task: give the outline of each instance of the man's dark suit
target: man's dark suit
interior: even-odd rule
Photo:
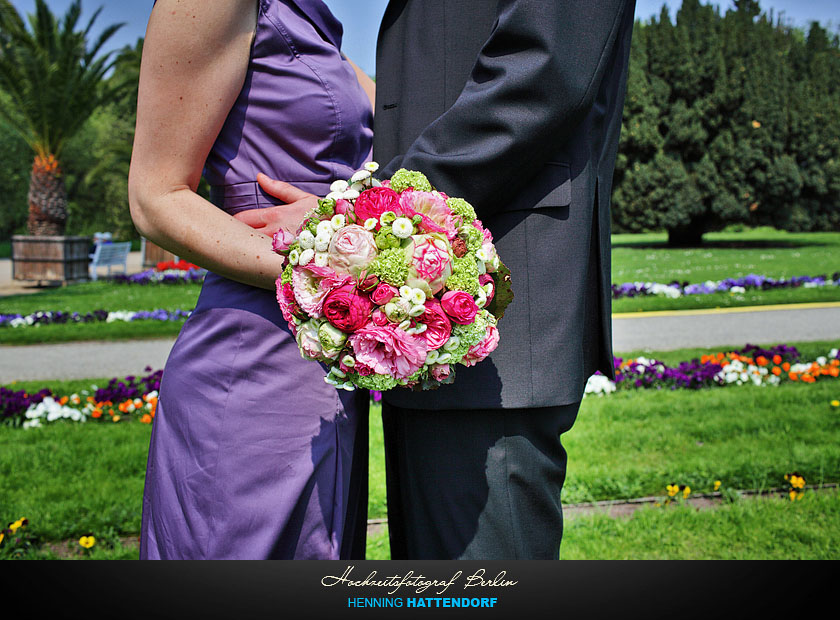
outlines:
[[[499,255],[511,270],[514,299],[500,323],[501,345],[488,359],[471,368],[457,367],[455,384],[420,393],[399,389],[384,394],[383,416],[386,435],[389,522],[393,558],[504,558],[556,557],[563,525],[559,499],[567,458],[558,437],[573,424],[587,378],[597,370],[612,377],[609,202],[622,113],[635,0],[390,0],[378,39],[374,158],[384,165],[383,177],[401,167],[423,171],[437,189],[468,200],[494,236]]]

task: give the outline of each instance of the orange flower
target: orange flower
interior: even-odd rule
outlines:
[[[781,370],[782,369],[777,366],[775,366],[772,370],[771,372],[776,376],[780,376],[782,372]]]
[[[780,355],[776,354],[777,355],[774,355],[772,360],[774,364],[778,365],[781,364],[782,360],[782,358]]]
[[[763,367],[767,365],[768,364],[768,360],[763,356],[758,356],[756,359],[756,364]]]
[[[782,365],[782,369],[786,372],[788,372],[790,369],[790,363],[786,362],[783,364]]]
[[[802,375],[801,380],[806,383],[813,383],[815,382],[815,378],[811,375],[807,373],[806,373]]]
[[[148,414],[144,414],[141,418],[141,422],[145,424],[150,424],[152,421],[152,417]]]
[[[829,375],[836,378],[836,377],[840,376],[840,370],[836,367],[832,367],[827,370]]]
[[[789,378],[794,381],[797,381],[798,379],[798,374],[794,372],[790,372],[789,374]]]
[[[102,416],[102,412],[101,410],[97,408],[96,410],[95,408],[91,414],[92,417],[97,419],[101,417]]]

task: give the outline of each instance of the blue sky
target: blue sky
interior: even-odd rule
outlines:
[[[380,19],[388,0],[324,0],[344,26],[345,30],[343,52],[370,74],[374,74],[376,37]],[[100,26],[123,21],[127,24],[112,38],[113,48],[136,43],[137,38],[144,36],[146,24],[153,4],[153,0],[83,0],[84,18],[88,18],[97,7],[104,7],[96,24]],[[760,4],[766,12],[772,8],[776,14],[783,13],[787,20],[798,26],[805,26],[810,20],[817,20],[834,31],[840,26],[840,0],[761,0]],[[658,13],[666,2],[673,12],[681,5],[681,0],[637,0],[636,17],[644,20]],[[46,0],[53,13],[63,14],[72,0]],[[34,0],[11,0],[20,12],[28,13],[34,10]],[[716,4],[724,10],[732,6],[730,0],[712,0],[711,4]]]

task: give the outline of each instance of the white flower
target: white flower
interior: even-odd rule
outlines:
[[[349,185],[346,180],[335,180],[330,186],[330,192],[341,193],[348,189]]]
[[[292,266],[294,266],[298,265],[299,261],[300,252],[296,249],[290,252],[288,256],[289,261]]]
[[[370,178],[371,176],[371,171],[366,169],[358,171],[352,175],[350,181],[353,183],[360,183]]]
[[[487,296],[483,288],[479,288],[478,294],[476,297],[476,304],[479,308],[483,308],[487,302]]]
[[[330,223],[332,229],[336,231],[342,228],[346,225],[346,216],[343,214],[336,214],[331,218]]]
[[[434,349],[428,351],[425,362],[427,364],[434,364],[438,359],[440,354],[439,354],[438,350]]]
[[[601,395],[608,394],[614,392],[616,389],[615,383],[613,382],[607,377],[603,375],[592,375],[589,378],[585,387],[584,395],[590,394]]]
[[[343,192],[344,190],[340,191],[333,191],[328,194],[325,198],[337,201],[343,198]]]
[[[342,192],[342,198],[349,201],[352,201],[359,197],[360,194],[358,190],[349,189]]]
[[[333,228],[330,220],[323,220],[318,223],[316,230],[316,236],[322,235],[326,234],[331,236],[333,232]]]
[[[373,187],[380,187],[382,184],[378,179],[374,178],[371,181],[372,188]]]
[[[327,267],[329,260],[329,256],[328,252],[323,251],[315,252],[314,259],[314,264],[319,267]]]
[[[417,288],[413,288],[409,297],[409,300],[413,302],[416,305],[424,305],[426,301],[426,296],[425,292],[421,289]]]
[[[304,250],[305,251],[301,252],[300,257],[298,263],[301,266],[305,266],[314,259],[315,252],[312,248]]]
[[[392,224],[392,229],[395,236],[401,239],[406,239],[412,235],[414,231],[414,227],[412,221],[404,217],[398,217]]]
[[[405,285],[404,285],[400,287],[399,291],[400,297],[408,299],[411,297],[412,293],[412,287]]]
[[[315,237],[308,229],[304,229],[298,236],[298,241],[300,245],[303,250],[307,250],[313,248],[315,243]]]
[[[332,236],[331,234],[327,233],[320,233],[315,237],[314,248],[316,252],[325,252],[328,250]],[[328,224],[330,222],[325,222]]]
[[[459,337],[455,336],[450,336],[450,337],[443,346],[442,348],[447,351],[451,351],[454,350],[460,346],[460,341]]]
[[[372,162],[368,162],[364,165],[364,169],[372,173],[377,171],[379,168],[379,164],[374,161],[370,161]]]
[[[350,190],[353,190],[360,193],[367,187],[362,183],[356,182],[357,183],[353,183],[350,187]]]
[[[369,231],[373,231],[376,227],[379,222],[379,220],[375,218],[368,218],[364,223],[364,228]]]

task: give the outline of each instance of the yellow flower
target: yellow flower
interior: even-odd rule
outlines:
[[[759,121],[755,120],[753,120],[752,123],[752,127],[756,129],[761,127],[761,123]]]
[[[22,518],[10,524],[9,527],[12,533],[16,532],[24,523],[23,524],[24,519]]]
[[[830,400],[830,405],[835,408],[840,407],[840,400],[835,399],[831,401]]]
[[[790,481],[790,483],[793,488],[803,488],[805,484],[805,480],[802,476],[792,475]]]
[[[719,489],[721,485],[721,481],[720,480],[716,480],[714,483],[714,491],[720,490]]]
[[[119,422],[121,418],[120,417],[119,415],[115,415],[112,417],[112,421],[115,422]]]
[[[670,497],[674,497],[679,491],[679,486],[675,484],[670,484],[666,487],[669,498]]]
[[[0,544],[4,540],[5,534],[2,532],[0,532]]]
[[[688,498],[691,492],[691,491],[690,487],[686,485],[683,490],[683,496],[686,500]]]
[[[79,539],[79,543],[84,549],[89,549],[95,545],[95,537],[91,535],[92,536],[83,536]]]

